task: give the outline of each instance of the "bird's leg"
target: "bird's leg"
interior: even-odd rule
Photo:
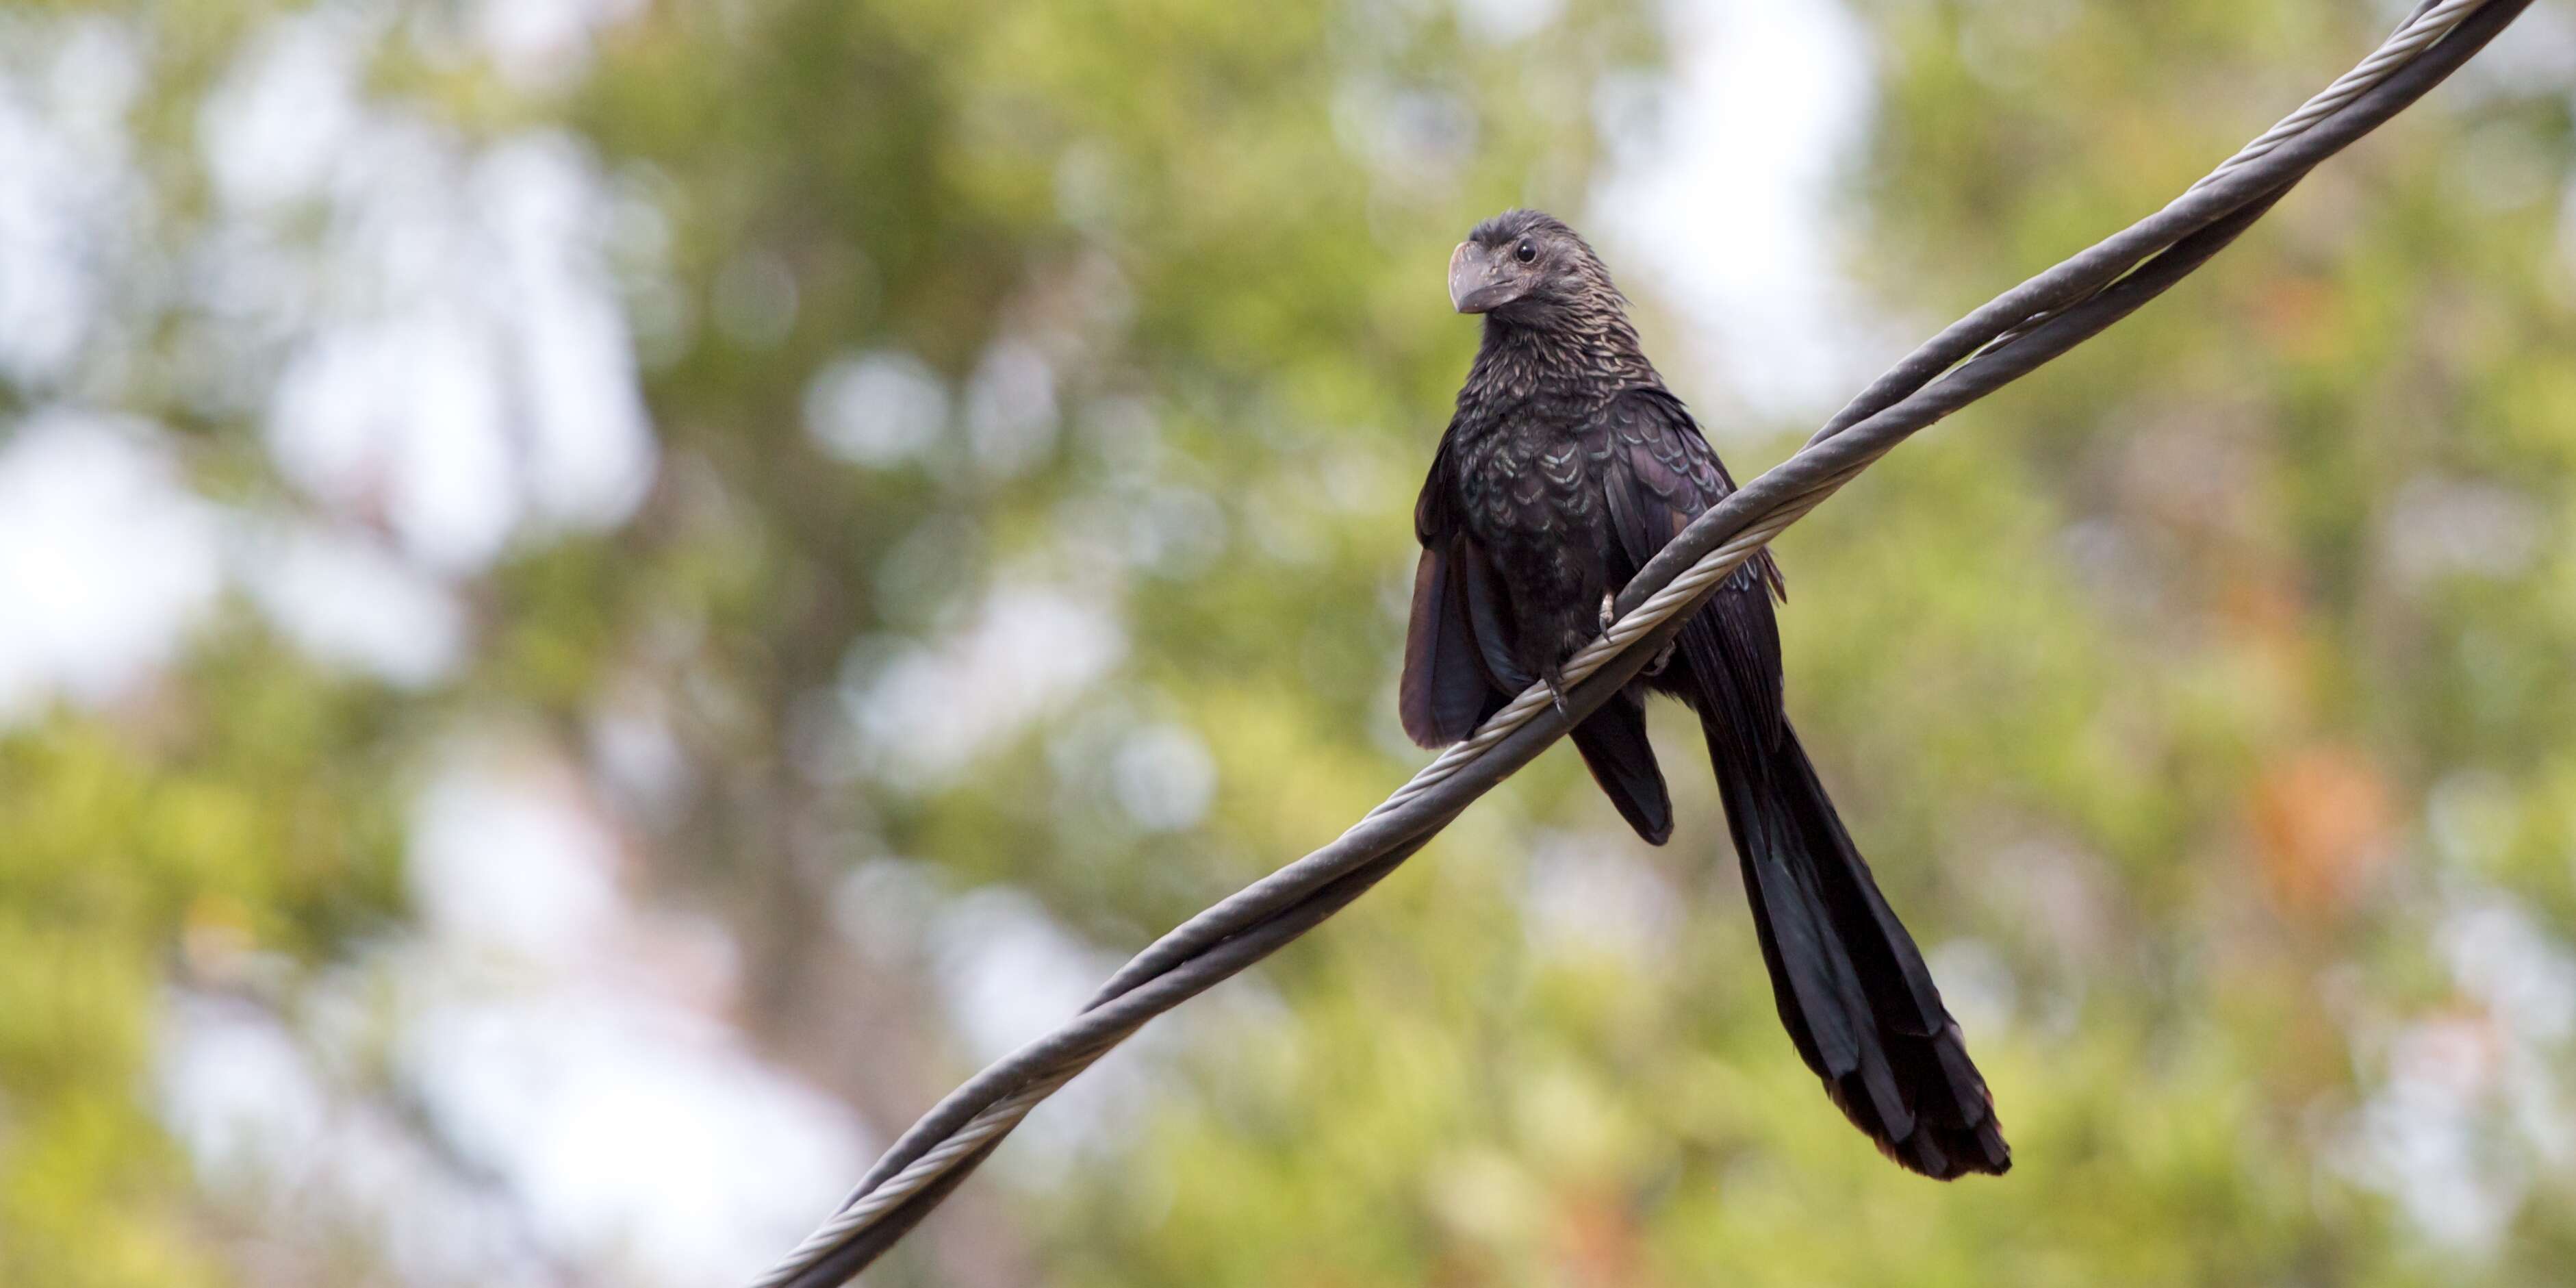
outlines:
[[[1654,658],[1638,673],[1641,678],[1651,678],[1661,674],[1669,666],[1678,637],[1673,640],[1668,640]],[[1605,593],[1600,610],[1600,623],[1602,632],[1606,637],[1616,619],[1614,595]]]

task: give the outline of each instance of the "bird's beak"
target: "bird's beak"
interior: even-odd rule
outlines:
[[[1453,307],[1461,314],[1481,314],[1517,298],[1516,284],[1506,279],[1491,252],[1473,242],[1462,242],[1454,250],[1449,266],[1448,285]]]

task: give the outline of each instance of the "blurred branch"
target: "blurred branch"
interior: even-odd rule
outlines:
[[[1542,687],[1525,691],[1468,740],[1450,748],[1342,837],[1196,916],[1129,961],[1074,1020],[987,1068],[936,1106],[884,1155],[830,1220],[759,1281],[758,1288],[824,1288],[854,1277],[939,1203],[1037,1103],[1153,1018],[1254,963],[1338,911],[1402,863],[1474,800],[1529,761],[1628,682],[1724,578],[1779,533],[1900,442],[2071,349],[2161,294],[2234,241],[2314,167],[2421,98],[2517,17],[2530,0],[2428,0],[2369,58],[2157,213],[2008,291],[1927,341],[1838,412],[1801,451],[1702,514],[1623,589],[1612,629],[1567,662],[1568,698],[1560,708]]]

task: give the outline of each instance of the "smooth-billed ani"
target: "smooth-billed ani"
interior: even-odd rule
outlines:
[[[1403,727],[1426,747],[1457,741],[1535,679],[1560,684],[1562,661],[1601,631],[1610,598],[1685,525],[1734,489],[1726,469],[1643,353],[1620,294],[1593,250],[1566,225],[1540,212],[1515,209],[1479,225],[1452,255],[1448,285],[1457,311],[1484,315],[1482,343],[1417,503],[1418,567],[1401,692]],[[1879,892],[1786,719],[1773,599],[1784,583],[1767,550],[1735,573],[1682,629],[1671,652],[1570,734],[1597,782],[1642,838],[1661,845],[1673,829],[1669,796],[1646,735],[1643,697],[1651,690],[1679,698],[1699,714],[1781,1016],[1799,1052],[1849,1118],[1904,1167],[1938,1178],[2006,1171],[2011,1160],[1985,1085],[1912,940]]]

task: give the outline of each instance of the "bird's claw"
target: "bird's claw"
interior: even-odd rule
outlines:
[[[1557,713],[1561,715],[1570,715],[1570,710],[1567,691],[1561,673],[1551,669],[1540,677],[1550,696],[1552,704]]]
[[[1648,678],[1659,676],[1667,669],[1673,657],[1677,641],[1669,639],[1651,661],[1639,673]]]
[[[1676,641],[1669,639],[1654,658],[1639,672],[1640,676],[1649,678],[1661,675],[1668,667],[1673,655]],[[1600,607],[1600,624],[1605,637],[1617,619],[1615,612],[1615,596],[1605,593]]]

